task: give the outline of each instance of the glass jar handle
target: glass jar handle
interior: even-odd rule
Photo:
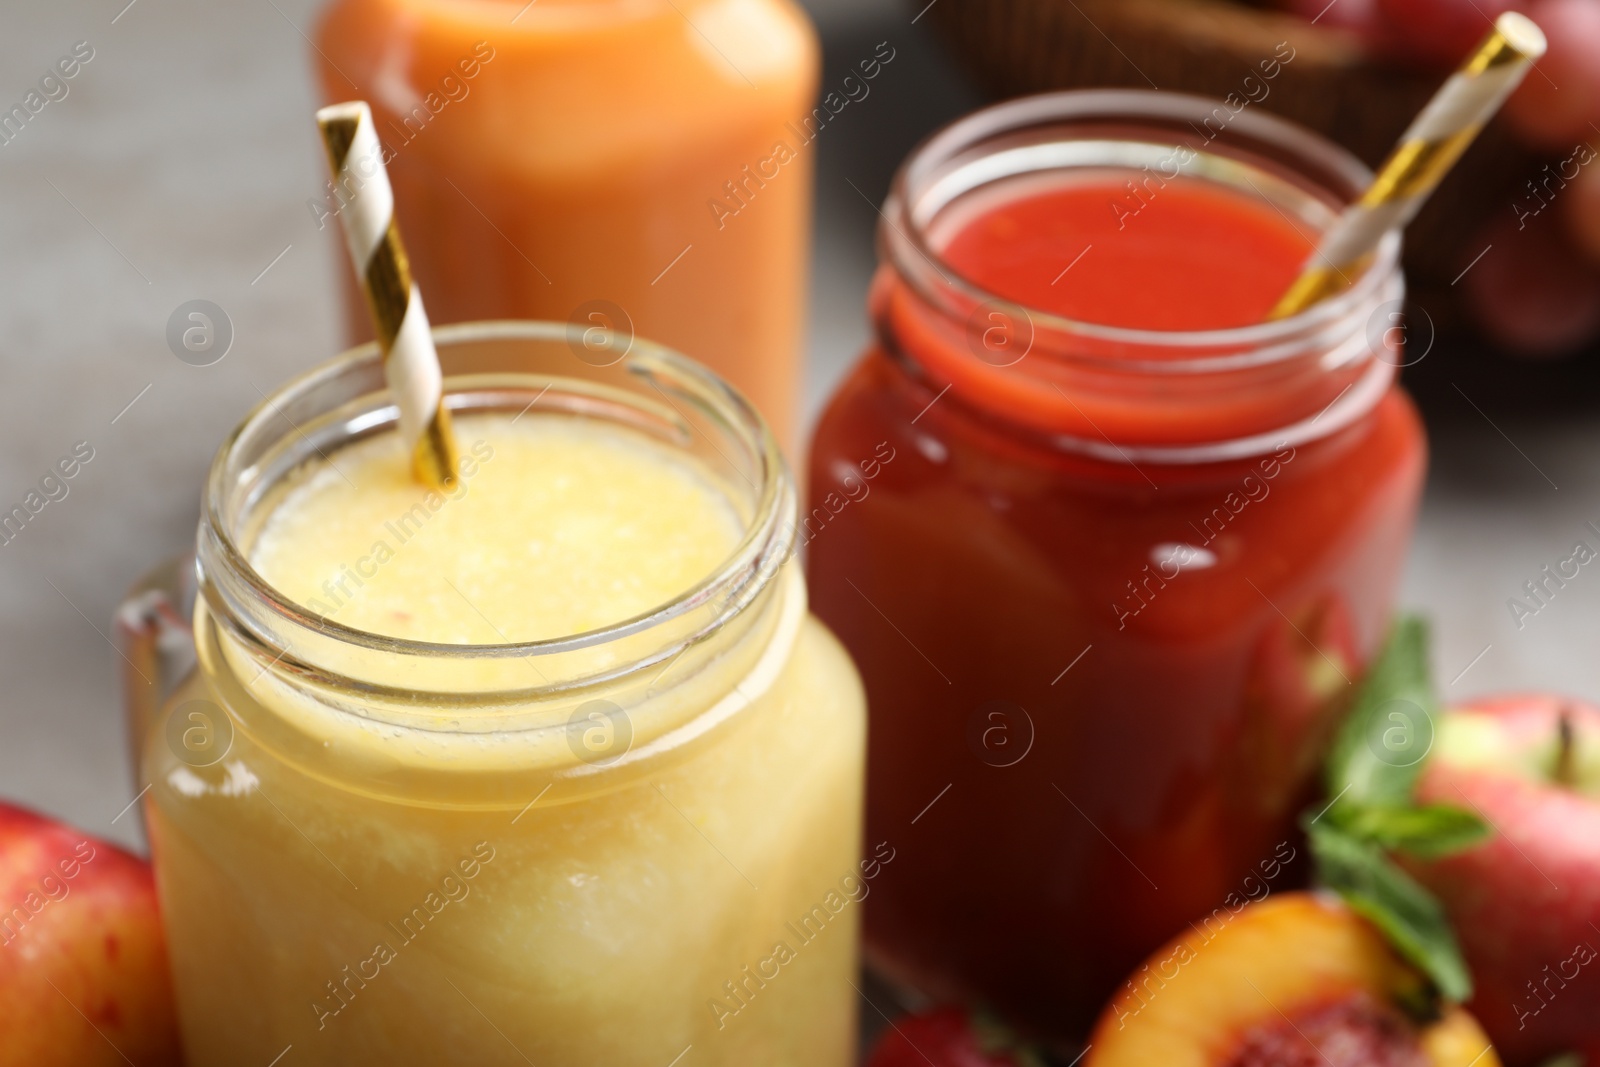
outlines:
[[[121,657],[121,686],[130,757],[136,782],[140,777],[139,765],[144,741],[162,706],[195,669],[196,659],[191,622],[196,592],[195,559],[190,552],[148,571],[128,592],[114,615],[114,640]]]

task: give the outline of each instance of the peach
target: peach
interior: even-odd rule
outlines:
[[[1093,1034],[1083,1067],[1418,1067],[1499,1067],[1499,1060],[1476,1022],[1458,1007],[1435,1002],[1421,976],[1395,954],[1379,932],[1337,899],[1319,894],[1284,893],[1198,925],[1157,952],[1129,981],[1103,1012]]]

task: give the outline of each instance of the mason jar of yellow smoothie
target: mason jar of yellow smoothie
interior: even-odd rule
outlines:
[[[536,1064],[540,1067],[845,1066],[853,1053],[855,937],[862,904],[894,844],[860,842],[864,705],[858,677],[844,651],[809,613],[793,548],[794,491],[775,442],[750,404],[704,369],[647,343],[548,325],[502,323],[443,328],[435,333],[462,455],[455,486],[437,493],[413,481],[377,351],[368,345],[289,384],[246,418],[218,453],[205,490],[198,542],[197,665],[145,731],[146,814],[190,1067],[285,1065]]]

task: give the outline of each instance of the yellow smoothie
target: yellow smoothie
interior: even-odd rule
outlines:
[[[660,662],[651,650],[683,636],[682,622],[651,624],[585,647],[506,657],[485,647],[566,638],[637,619],[703,589],[739,546],[753,517],[736,481],[657,437],[608,420],[533,410],[457,415],[462,477],[450,493],[431,493],[411,480],[403,447],[381,432],[314,457],[264,494],[240,544],[256,573],[288,600],[326,620],[327,643],[286,649],[276,663],[202,598],[195,621],[200,667],[146,743],[149,823],[190,1066],[265,1064],[536,1064],[542,1067],[844,1066],[853,1059],[855,931],[864,897],[892,842],[863,863],[859,838],[864,707],[855,670],[835,640],[808,614],[796,564],[784,564],[743,608]],[[183,724],[212,707],[226,743],[201,759],[185,751]],[[337,627],[419,644],[396,654],[378,641],[341,639]]]
[[[417,484],[386,434],[354,444],[289,487],[266,520],[250,555],[259,574],[290,598],[350,627],[400,638],[452,644],[491,644],[542,640],[587,632],[650,611],[710,576],[737,544],[744,526],[728,495],[710,473],[686,462],[646,436],[596,422],[561,416],[507,418],[467,416],[457,430],[463,455],[457,487],[432,495]]]

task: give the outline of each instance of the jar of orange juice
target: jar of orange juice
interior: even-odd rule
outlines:
[[[653,338],[708,365],[753,399],[785,446],[794,446],[811,194],[811,148],[819,121],[810,110],[818,83],[819,51],[812,26],[788,0],[333,0],[316,31],[317,61],[326,100],[367,99],[372,107],[417,278],[435,322],[515,318],[560,320]],[[333,225],[346,196],[332,187],[310,206],[320,225]],[[352,287],[347,305],[353,332],[366,336],[364,305]]]

